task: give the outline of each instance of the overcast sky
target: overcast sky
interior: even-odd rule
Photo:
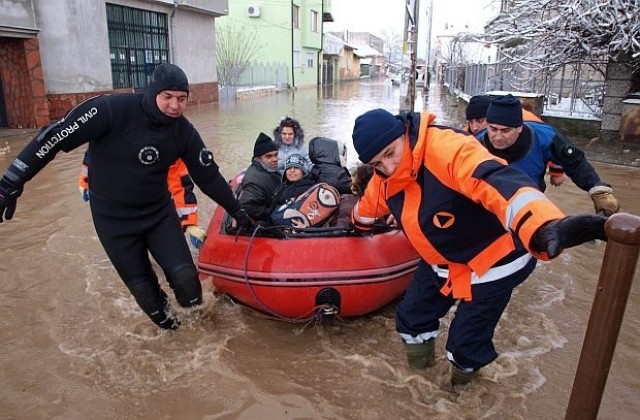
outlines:
[[[395,32],[402,36],[404,25],[406,0],[332,0],[331,8],[334,22],[325,24],[325,31],[336,31],[349,30],[359,32],[369,32],[379,36],[383,30],[389,33]],[[420,10],[418,24],[420,40],[426,40],[426,35],[428,31],[428,18],[427,13],[430,3],[433,2],[433,21],[432,40],[436,35],[445,34],[445,24],[449,29],[446,33],[451,33],[452,24],[455,32],[464,31],[465,24],[471,30],[480,31],[487,19],[495,15],[495,6],[489,6],[500,1],[492,0],[420,0]]]

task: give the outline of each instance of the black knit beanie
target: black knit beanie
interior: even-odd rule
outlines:
[[[466,120],[469,121],[476,119],[482,119],[486,117],[487,110],[489,106],[491,100],[489,96],[485,95],[477,95],[470,98],[468,105],[466,109]]]
[[[253,157],[259,157],[270,152],[277,151],[278,148],[274,141],[267,135],[262,132],[261,131],[256,140],[254,147]]]
[[[352,136],[354,146],[359,156],[360,161],[367,163],[393,141],[405,133],[405,127],[402,121],[397,117],[385,110],[381,109],[374,109],[363,114],[356,119]]]
[[[510,94],[499,96],[492,99],[488,108],[486,118],[487,123],[501,125],[509,127],[518,127],[523,125],[522,108],[519,99]]]

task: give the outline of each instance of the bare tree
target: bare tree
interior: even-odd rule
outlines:
[[[634,71],[637,79],[640,71],[640,0],[512,0],[503,4],[503,9],[500,15],[490,26],[485,34],[466,34],[466,39],[499,44],[502,58],[509,61],[521,63],[533,70],[554,70],[565,65],[588,61],[592,63],[599,61],[605,63],[609,61],[626,64]]]
[[[218,77],[219,81],[222,86],[236,86],[244,72],[255,63],[261,49],[261,45],[258,41],[258,37],[256,28],[244,26],[237,22],[228,20],[217,23],[216,28],[216,40],[217,56],[216,60]]]
[[[402,39],[400,35],[396,32],[388,32],[383,30],[381,34],[384,44],[384,48],[386,56],[388,62],[391,62],[399,60],[402,58]]]

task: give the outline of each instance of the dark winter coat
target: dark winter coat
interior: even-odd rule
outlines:
[[[250,217],[256,221],[270,222],[270,214],[273,204],[274,193],[280,182],[280,175],[277,171],[271,172],[267,171],[258,160],[253,160],[251,164],[246,171],[243,178],[239,195],[239,201],[242,206]]]
[[[292,199],[294,199],[306,191],[312,186],[316,184],[315,180],[310,176],[305,176],[305,177],[295,182],[290,182],[285,178],[276,189],[274,196],[274,208],[283,204]]]
[[[351,177],[349,171],[341,165],[338,141],[324,137],[314,137],[309,144],[309,158],[314,165],[311,171],[317,182],[325,182],[333,186],[342,194],[351,194]]]

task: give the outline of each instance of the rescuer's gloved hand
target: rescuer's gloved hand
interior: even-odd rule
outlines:
[[[4,176],[0,179],[0,223],[3,223],[3,217],[7,220],[11,220],[15,211],[17,202],[17,198],[21,195],[23,190],[22,186],[18,186],[13,183]]]
[[[206,237],[206,232],[197,226],[193,225],[186,226],[186,231],[188,235],[191,245],[196,249],[200,249]]]
[[[598,214],[594,215],[585,215],[569,216],[549,222],[538,229],[534,234],[531,240],[530,245],[531,249],[537,252],[546,252],[549,258],[554,258],[560,254],[564,249],[572,247],[594,239],[607,240],[604,228],[607,217]]]
[[[565,173],[562,167],[558,165],[554,164],[550,162],[548,165],[549,181],[552,186],[560,186],[565,181],[566,177]]]
[[[248,215],[244,209],[241,208],[231,215],[236,221],[239,228],[243,229],[246,232],[252,232],[255,227],[255,223]]]
[[[89,197],[89,190],[82,187],[79,187],[80,194],[83,201],[88,202],[90,198]]]
[[[596,213],[608,216],[618,212],[620,208],[618,201],[612,193],[612,188],[605,185],[599,185],[590,189],[588,193],[593,202]]]

